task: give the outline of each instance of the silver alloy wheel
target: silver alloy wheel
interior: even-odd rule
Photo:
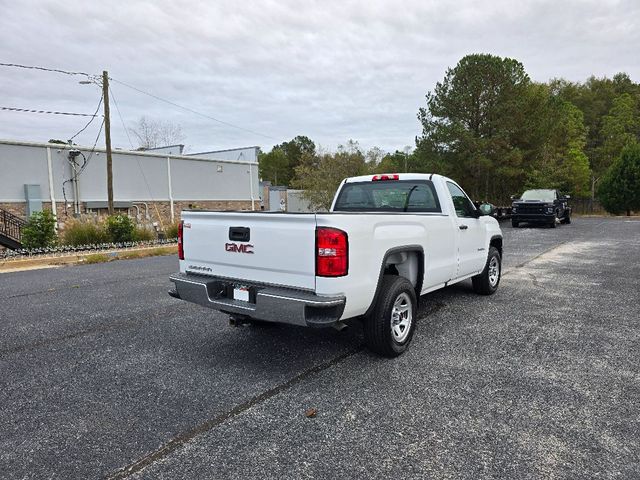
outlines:
[[[410,332],[412,320],[412,306],[411,299],[408,294],[403,292],[395,300],[391,313],[391,329],[394,340],[399,343],[405,341]]]
[[[497,257],[493,256],[489,263],[488,273],[489,283],[492,288],[496,286],[498,282],[500,275],[500,264]]]

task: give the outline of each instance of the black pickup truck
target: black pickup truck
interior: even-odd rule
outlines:
[[[561,195],[559,191],[552,189],[535,189],[526,191],[518,198],[512,196],[512,226],[517,227],[522,223],[531,223],[546,224],[554,229],[558,223],[571,224],[571,208],[568,203],[569,195]]]

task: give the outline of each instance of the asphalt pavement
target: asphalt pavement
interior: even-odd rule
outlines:
[[[0,478],[445,478],[640,478],[640,219],[576,217],[573,224],[555,228],[512,228],[505,223],[504,274],[498,293],[490,297],[476,296],[467,282],[422,297],[418,329],[410,349],[396,360],[379,358],[363,348],[362,332],[357,324],[342,332],[283,326],[230,328],[224,315],[168,297],[168,275],[178,269],[175,256],[0,274]],[[318,410],[314,417],[305,416],[308,409]]]

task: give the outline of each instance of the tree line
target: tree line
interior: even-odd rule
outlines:
[[[591,198],[598,196],[608,211],[617,212],[640,209],[640,184],[633,184],[635,172],[640,183],[640,155],[636,147],[640,139],[640,84],[633,82],[627,74],[619,73],[610,78],[589,77],[585,82],[572,82],[562,79],[553,79],[545,83],[533,82],[519,61],[487,54],[474,54],[463,57],[427,94],[425,105],[418,111],[417,118],[422,127],[422,134],[416,138],[414,151],[385,153],[377,147],[365,151],[353,140],[333,151],[322,150],[307,136],[298,136],[260,155],[260,174],[263,180],[304,190],[307,197],[316,208],[328,208],[332,196],[342,177],[387,172],[435,172],[457,179],[474,199],[506,204],[511,196],[529,188],[557,188],[576,197]],[[623,196],[616,185],[625,180]]]

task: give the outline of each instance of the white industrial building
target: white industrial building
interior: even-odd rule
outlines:
[[[239,210],[260,209],[260,197],[258,171],[258,146],[218,151],[184,154],[181,144],[145,151],[112,150],[114,204],[118,210],[162,224],[175,221],[183,208],[207,208],[225,210]],[[3,218],[13,215],[25,220],[31,212],[51,207],[62,225],[67,217],[88,213],[100,213],[107,210],[106,151],[100,148],[94,149],[73,145],[0,140],[0,231]]]

